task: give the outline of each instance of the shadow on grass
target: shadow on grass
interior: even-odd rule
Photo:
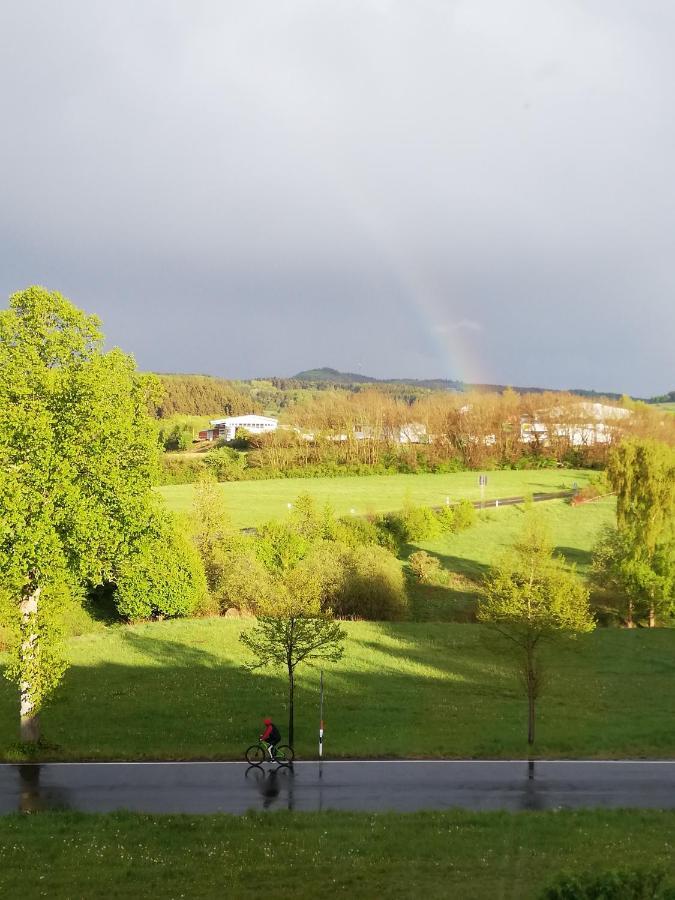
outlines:
[[[287,680],[279,669],[245,672],[235,632],[222,629],[207,648],[194,647],[194,639],[209,632],[199,623],[182,643],[160,623],[111,644],[114,658],[72,667],[43,715],[44,736],[53,747],[41,759],[241,759],[244,749],[257,739],[264,716],[271,715],[287,738]],[[349,623],[346,658],[340,663],[324,665],[326,748],[328,756],[507,756],[525,753],[526,705],[517,679],[507,661],[487,647],[481,626],[442,626],[434,624]],[[580,638],[546,655],[548,683],[538,707],[539,735],[535,750],[544,755],[672,755],[673,633],[644,633],[609,630]],[[296,748],[299,758],[315,758],[318,744],[319,668],[298,668],[296,702]],[[14,687],[0,683],[0,753],[6,756],[18,737],[18,712]]]
[[[563,557],[568,564],[574,564],[579,569],[585,569],[589,568],[592,562],[592,551],[582,549],[577,547],[557,546],[554,549],[555,553]]]

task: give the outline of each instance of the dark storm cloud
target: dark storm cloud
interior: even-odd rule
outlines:
[[[594,387],[650,394],[672,388],[675,189],[674,179],[675,13],[669,3],[465,0],[286,2],[97,3],[4,4],[0,10],[0,165],[0,288],[4,295],[30,282],[46,283],[102,317],[110,340],[135,352],[142,367],[248,377],[325,364],[383,375],[450,376],[523,384]]]

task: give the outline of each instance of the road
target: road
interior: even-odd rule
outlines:
[[[675,761],[395,761],[297,762],[292,770],[248,767],[246,763],[59,763],[22,765],[0,764],[0,812],[72,809],[90,812],[107,812],[121,809],[151,813],[238,813],[265,809],[383,811],[441,810],[456,807],[472,810],[536,810],[583,807],[675,808]]]

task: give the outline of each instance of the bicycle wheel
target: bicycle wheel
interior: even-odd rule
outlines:
[[[250,765],[261,765],[266,758],[266,754],[265,750],[261,744],[257,744],[249,747],[246,751],[245,756]]]
[[[276,755],[277,762],[281,765],[292,765],[294,758],[294,753],[292,748],[287,745],[282,745],[278,747],[277,746]]]

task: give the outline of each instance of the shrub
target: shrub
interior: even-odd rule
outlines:
[[[221,613],[232,607],[256,614],[272,614],[275,604],[276,591],[273,577],[260,559],[256,555],[253,547],[242,546],[228,554],[215,593]]]
[[[454,516],[454,530],[459,531],[465,530],[473,526],[477,520],[477,516],[476,511],[471,502],[467,499],[463,499],[453,508]]]
[[[394,513],[386,515],[383,520],[387,528],[396,538],[399,544],[428,539],[437,536],[441,531],[441,526],[436,514],[432,508],[421,506],[417,507],[409,504],[399,513]]]
[[[448,533],[455,530],[455,513],[453,508],[449,506],[444,506],[436,511],[436,516],[440,530],[444,533]]]
[[[407,612],[407,597],[402,569],[397,559],[383,547],[367,546],[353,549],[347,563],[345,578],[341,592],[334,597],[333,612],[338,616],[376,620],[396,620],[404,618]]]
[[[208,607],[208,593],[204,571],[200,556],[193,544],[172,518],[164,515],[158,517],[137,547],[122,563],[116,577],[115,600],[119,613],[131,621],[159,617],[176,617],[189,615]]]
[[[192,441],[192,429],[188,426],[177,423],[169,430],[167,434],[163,436],[163,445],[165,450],[170,451],[184,451],[189,447]]]
[[[417,551],[410,556],[409,561],[410,569],[420,582],[427,583],[432,583],[439,580],[441,572],[441,566],[438,558],[429,554],[425,551]]]
[[[246,465],[246,455],[236,450],[226,447],[221,447],[212,451],[205,456],[205,466],[215,477],[219,482],[240,480],[244,469]]]
[[[578,491],[572,499],[573,504],[581,503],[598,498],[607,494],[611,491],[607,476],[605,471],[598,471],[593,474],[586,485]]]
[[[285,571],[293,568],[308,554],[310,547],[310,541],[294,529],[291,523],[284,523],[273,521],[266,524],[259,530],[255,545],[256,553],[259,559],[270,572],[279,571]]]
[[[335,539],[349,546],[353,547],[382,544],[383,540],[388,540],[383,535],[383,531],[376,522],[361,517],[351,516],[345,516],[338,520],[335,532]]]
[[[205,457],[168,457],[162,456],[159,477],[159,484],[176,484],[193,483],[199,480],[203,475],[205,471]]]
[[[542,900],[675,900],[675,889],[664,885],[665,874],[662,870],[634,869],[624,870],[560,875],[540,896]]]

